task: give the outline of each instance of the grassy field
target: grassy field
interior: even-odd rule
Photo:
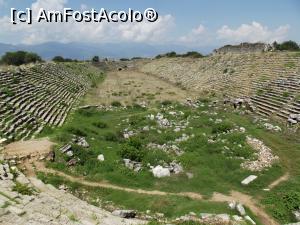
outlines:
[[[252,116],[241,115],[240,111],[234,111],[220,107],[209,107],[209,102],[197,109],[174,103],[171,105],[163,106],[159,104],[155,105],[150,109],[144,109],[136,106],[125,109],[118,108],[113,111],[105,111],[94,109],[81,109],[76,111],[62,128],[58,130],[46,130],[43,135],[49,136],[58,143],[55,162],[47,164],[48,166],[65,172],[69,174],[83,176],[92,181],[105,181],[125,187],[138,188],[171,192],[197,192],[209,198],[213,192],[228,193],[232,190],[237,190],[254,196],[262,202],[273,216],[281,222],[292,221],[291,208],[300,203],[299,190],[299,134],[290,134],[284,128],[282,133],[275,133],[265,130],[260,122],[254,124]],[[261,140],[279,156],[281,160],[271,168],[260,172],[252,172],[242,169],[240,165],[243,160],[237,157],[243,157],[247,159],[255,159],[254,152],[245,140],[247,134]],[[188,200],[168,198],[167,204],[162,209],[156,209],[152,203],[158,199],[148,197],[142,200],[149,204],[149,209],[156,211],[162,210],[167,216],[176,216],[193,208],[208,212],[213,210],[226,212],[226,207],[222,204],[218,207],[202,202],[198,203]],[[74,156],[80,158],[80,162],[74,167],[67,167],[66,162],[71,158],[57,151],[58,148],[71,141],[73,135],[84,136],[90,145],[88,149],[73,145]],[[155,166],[175,160],[180,162],[184,169],[183,173],[160,179],[154,178],[149,169],[148,164]],[[126,207],[140,209],[138,202],[140,195],[125,193],[118,191],[108,190],[109,193],[105,199]],[[180,142],[177,146],[185,152],[179,156],[156,149],[151,150],[144,147],[149,143],[162,144],[172,142],[184,134],[190,137],[187,141]],[[188,120],[188,125],[178,132],[174,132],[174,127],[166,128],[160,128],[156,121],[148,119],[150,114],[155,115],[159,112],[174,124],[185,124]],[[122,159],[123,154],[143,163],[143,169],[139,172],[135,172],[125,167]],[[288,171],[292,177],[291,181],[287,182],[268,192],[261,190]],[[240,181],[251,174],[257,174],[259,178],[246,187],[241,185]],[[134,137],[126,139],[122,135],[125,128],[135,133]],[[94,199],[102,190],[89,190],[90,198]],[[226,133],[227,130],[243,127],[247,130],[243,133],[238,131]],[[104,163],[97,160],[98,154],[103,154],[105,158]],[[173,211],[177,201],[181,202],[180,209]],[[185,172],[193,173],[193,178],[189,179]],[[183,112],[175,116],[168,114],[171,112]],[[151,127],[150,131],[142,131],[145,126]],[[230,151],[224,151],[225,146],[229,147]],[[215,140],[214,143],[209,143],[208,139]],[[290,190],[292,193],[287,193],[283,190]],[[290,200],[294,205],[290,206]],[[217,119],[222,122],[216,123]]]
[[[184,90],[158,78],[134,71],[128,71],[124,71],[112,72],[108,72],[108,73],[104,82],[99,83],[96,88],[91,89],[83,100],[82,105],[97,105],[101,104],[110,105],[113,101],[118,101],[124,105],[131,105],[135,103],[142,103],[140,102],[152,103],[157,101],[170,100],[183,100],[189,96],[194,96],[194,93],[187,90]]]
[[[97,188],[84,186],[77,183],[67,182],[63,179],[54,175],[40,173],[39,178],[44,181],[52,184],[57,187],[62,184],[64,184],[68,186],[73,194],[85,200],[94,205],[103,207],[109,210],[113,208],[134,209],[141,213],[146,213],[147,210],[151,210],[151,214],[162,213],[168,218],[173,218],[193,212],[200,213],[200,212],[215,213],[226,213],[231,214],[234,212],[228,208],[226,203],[218,203],[206,201],[197,201],[186,197],[168,196],[160,196],[139,194],[104,188]]]

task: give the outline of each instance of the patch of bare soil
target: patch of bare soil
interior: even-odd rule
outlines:
[[[268,187],[268,189],[271,189],[275,187],[281,183],[288,180],[290,176],[289,177],[289,173],[287,173],[285,174],[277,179],[278,180],[273,181]]]
[[[182,101],[189,97],[193,97],[193,93],[187,90],[183,90],[183,89],[161,79],[154,76],[151,76],[144,73],[131,70],[125,70],[121,71],[116,71],[108,72],[107,76],[104,82],[100,83],[97,88],[93,88],[87,95],[83,103],[85,105],[98,105],[102,104],[107,105],[111,104],[114,101],[118,101],[125,105],[129,105],[133,103],[139,103],[143,102],[150,103],[157,101],[169,100],[176,101]]]
[[[41,139],[37,139],[25,141],[20,141],[9,144],[4,147],[3,153],[5,157],[9,157],[18,156],[19,158],[27,156],[34,154],[39,155],[44,155],[50,152],[55,143],[51,142],[48,138],[43,138]]]

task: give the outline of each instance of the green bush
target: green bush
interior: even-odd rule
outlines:
[[[110,104],[115,107],[119,107],[123,105],[118,101],[114,101]]]
[[[115,134],[111,132],[106,132],[108,133],[104,134],[104,139],[107,141],[113,142],[117,142],[118,140],[118,136]]]
[[[214,124],[212,129],[212,133],[214,134],[219,133],[227,132],[233,128],[233,124],[228,122],[223,122],[219,124]]]
[[[172,101],[168,100],[165,100],[161,102],[162,105],[167,106],[172,104]]]
[[[131,145],[127,143],[126,143],[122,145],[121,148],[120,154],[122,158],[131,159],[129,160],[137,161],[141,162],[143,158],[145,154],[145,153],[142,149],[138,149]]]
[[[282,198],[284,204],[286,208],[290,211],[297,210],[300,205],[300,193],[298,192],[292,191],[288,191],[290,192],[285,193]]]
[[[136,161],[142,161],[145,155],[145,151],[142,148],[142,144],[139,138],[130,138],[127,142],[122,145],[121,148],[120,154],[122,158],[125,158]]]
[[[86,137],[87,135],[87,133],[81,128],[73,127],[69,127],[68,126],[67,131],[77,136],[81,136]]]
[[[103,129],[108,127],[108,126],[105,122],[100,121],[92,123],[92,124],[98,128]]]
[[[12,190],[17,192],[23,195],[32,195],[34,194],[34,190],[26,185],[22,184],[18,182],[16,182],[15,185]]]

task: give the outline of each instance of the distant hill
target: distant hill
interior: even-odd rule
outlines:
[[[0,44],[0,55],[2,55],[8,51],[15,51],[19,50],[30,51],[34,52],[40,55],[44,59],[50,59],[58,55],[62,56],[66,58],[79,59],[89,59],[95,55],[99,55],[100,57],[117,58],[129,58],[137,56],[142,57],[152,57],[157,55],[163,53],[170,51],[175,51],[181,53],[188,51],[194,50],[199,51],[203,54],[207,54],[211,52],[215,47],[209,47],[201,49],[193,49],[178,45],[154,45],[135,43],[121,43],[97,44],[75,43],[67,43],[67,44],[55,42],[49,42],[44,44],[34,45],[20,45]]]

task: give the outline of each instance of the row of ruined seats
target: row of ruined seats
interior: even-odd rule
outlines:
[[[280,77],[280,78],[272,81],[268,83],[265,82],[261,85],[259,85],[259,82],[255,84],[258,93],[251,98],[252,102],[256,105],[258,114],[269,116],[271,115],[275,115],[284,119],[288,119],[292,113],[293,114],[300,115],[300,99],[299,101],[300,93],[300,75],[290,75],[288,76]]]
[[[0,76],[0,137],[10,140],[15,140],[29,137],[38,133],[46,126],[61,126],[65,120],[68,113],[77,99],[85,93],[89,82],[82,77],[73,75],[69,73],[62,68],[58,69],[52,65],[39,65],[32,69],[19,71],[14,73],[10,72],[5,73],[1,71]]]

